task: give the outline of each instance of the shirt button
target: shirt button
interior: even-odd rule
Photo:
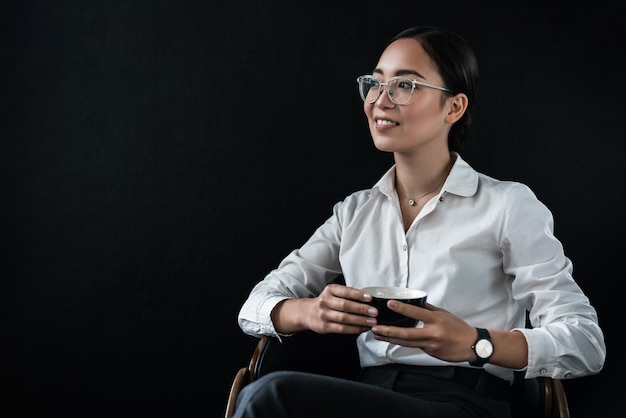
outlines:
[[[402,247],[403,252],[404,251],[407,251],[407,246],[405,243]]]
[[[547,374],[547,370],[544,368],[543,367],[540,371],[541,376],[542,375],[546,375]]]

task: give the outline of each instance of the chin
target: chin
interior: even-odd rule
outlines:
[[[397,151],[398,146],[397,145],[393,139],[387,137],[383,138],[379,137],[374,137],[373,141],[374,145],[379,151],[388,152],[393,152]]]
[[[397,150],[390,148],[392,147],[382,147],[376,146],[377,151],[386,152],[392,153],[396,151]]]

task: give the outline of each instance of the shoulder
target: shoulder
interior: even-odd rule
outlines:
[[[372,187],[358,190],[348,195],[342,200],[336,203],[335,208],[335,214],[338,210],[346,214],[354,214],[366,208],[371,208],[381,202],[381,200],[385,200],[394,193],[395,166],[391,166],[379,179]]]
[[[479,185],[477,194],[478,198],[486,202],[487,206],[492,207],[496,212],[501,214],[503,225],[510,225],[519,228],[531,228],[531,225],[551,225],[553,221],[553,215],[550,209],[542,202],[528,185],[518,181],[504,180],[499,180],[483,174],[479,174]]]
[[[534,193],[530,187],[522,182],[511,180],[501,180],[482,173],[478,173],[478,182],[479,186],[487,191],[502,194],[512,195],[520,197],[523,196],[529,196],[536,197]]]
[[[530,201],[539,202],[538,198],[530,186],[522,182],[511,180],[500,180],[483,174],[479,174],[479,187],[483,189],[483,191],[497,195],[510,204],[511,202]]]
[[[511,180],[502,180],[478,171],[472,167],[457,154],[456,161],[450,174],[446,190],[448,193],[452,193],[461,196],[469,197],[495,199],[503,202],[511,198],[515,199],[536,198],[530,187],[523,183]]]
[[[374,188],[369,188],[356,191],[348,195],[342,200],[336,203],[335,208],[340,210],[344,212],[352,213],[357,211],[368,203],[371,199],[373,194],[377,194]]]

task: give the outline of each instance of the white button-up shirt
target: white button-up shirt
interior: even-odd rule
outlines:
[[[518,182],[500,181],[475,171],[457,153],[455,163],[439,194],[427,202],[408,230],[404,230],[395,184],[394,166],[370,189],[358,191],[335,204],[332,215],[316,230],[306,243],[291,253],[252,290],[239,313],[239,325],[246,334],[278,336],[270,318],[271,311],[281,299],[317,296],[330,281],[342,273],[348,286],[358,288],[381,285],[399,286],[422,289],[428,293],[428,302],[450,311],[475,327],[503,330],[519,329],[527,338],[529,354],[526,377],[549,376],[562,379],[594,374],[601,370],[606,356],[606,348],[595,310],[572,276],[572,263],[565,255],[561,242],[553,235],[553,215],[527,186]],[[392,363],[469,366],[466,362],[452,363],[439,360],[417,349],[376,341],[370,332],[364,332],[357,339],[362,367]],[[487,363],[485,369],[506,379],[512,379],[512,371]],[[533,329],[525,328],[527,310]]]

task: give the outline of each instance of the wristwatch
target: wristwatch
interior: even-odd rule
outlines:
[[[488,363],[490,358],[493,353],[494,349],[489,332],[483,328],[476,328],[478,336],[476,342],[472,346],[473,351],[476,355],[476,360],[468,362],[471,366],[482,367],[487,363]]]

